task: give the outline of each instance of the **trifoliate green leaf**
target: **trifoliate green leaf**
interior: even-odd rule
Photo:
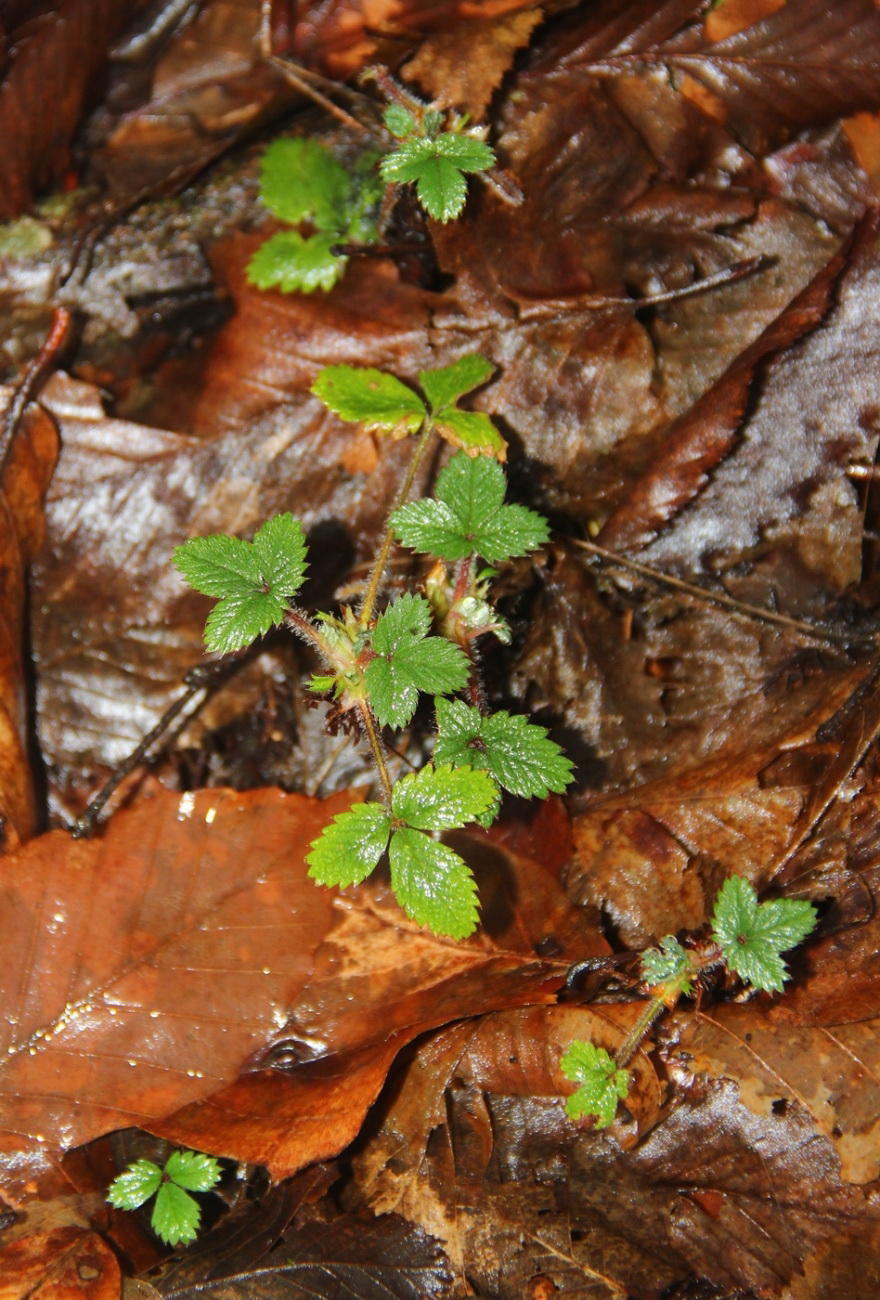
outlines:
[[[200,1206],[188,1192],[171,1182],[164,1182],[159,1189],[152,1213],[151,1222],[152,1227],[161,1240],[172,1246],[192,1242],[197,1236],[201,1214]]]
[[[220,1180],[222,1173],[220,1162],[215,1158],[200,1152],[188,1151],[177,1151],[170,1156],[165,1166],[165,1173],[175,1184],[190,1191],[206,1192],[212,1189]]]
[[[469,662],[461,649],[444,638],[426,635],[431,621],[430,607],[424,597],[407,594],[395,600],[378,619],[372,635],[372,648],[377,657],[370,661],[364,674],[371,705],[380,724],[399,728],[407,724],[415,712],[419,691],[441,695],[465,689],[469,673]]]
[[[309,294],[318,289],[329,291],[343,275],[348,261],[347,256],[338,256],[330,251],[339,241],[339,233],[317,233],[306,237],[295,231],[285,231],[274,234],[257,249],[248,263],[246,280],[261,289],[277,288],[286,293],[297,291]]]
[[[124,1172],[117,1177],[109,1187],[107,1201],[117,1209],[133,1210],[139,1207],[156,1192],[162,1182],[162,1170],[154,1163],[146,1159],[138,1159]]]
[[[340,230],[353,184],[346,170],[326,147],[312,139],[297,138],[278,140],[269,145],[263,156],[261,172],[260,195],[263,202],[275,216],[294,225],[310,219],[319,230]]]
[[[425,418],[426,410],[420,398],[396,378],[376,369],[355,367],[348,365],[325,366],[310,389],[329,409],[345,420],[361,423],[368,429],[394,433],[401,435],[417,430]]]
[[[400,105],[392,104],[384,111],[383,120],[385,126],[390,133],[398,138],[402,138],[414,132],[416,128],[416,121],[412,114]]]
[[[561,1069],[568,1079],[579,1084],[578,1090],[566,1099],[566,1110],[571,1119],[576,1119],[589,1115],[596,1116],[596,1129],[607,1127],[613,1122],[619,1100],[625,1100],[629,1090],[630,1078],[628,1070],[618,1068],[606,1050],[584,1041],[575,1040],[560,1060]]]
[[[429,926],[434,933],[461,940],[474,932],[478,921],[476,886],[472,874],[463,859],[449,847],[437,842],[421,831],[403,827],[392,834],[389,852],[392,888],[399,903],[406,913],[419,924]]]
[[[310,876],[322,885],[345,887],[360,883],[374,870],[387,846],[392,822],[385,808],[378,803],[364,803],[337,815],[313,844],[307,858]]]
[[[439,730],[434,756],[435,763],[450,763],[459,768],[465,766],[489,772],[502,787],[521,797],[545,797],[551,791],[561,794],[572,780],[572,764],[555,742],[549,739],[545,728],[502,710],[488,716],[458,700],[437,699],[435,703]]]
[[[431,405],[433,412],[453,405],[460,397],[480,386],[491,376],[495,368],[493,364],[485,358],[477,354],[470,354],[449,365],[435,370],[419,372],[419,382]]]
[[[691,992],[693,968],[687,952],[673,936],[666,936],[660,940],[660,949],[652,948],[644,951],[641,956],[642,978],[651,988],[664,984],[677,984],[679,992],[686,995]]]
[[[452,220],[460,214],[466,200],[466,181],[463,173],[487,170],[495,164],[495,154],[486,143],[465,134],[445,132],[433,138],[413,137],[402,141],[398,149],[381,161],[380,170],[385,181],[401,183],[415,182],[419,199],[428,214],[442,223]]]
[[[438,434],[453,446],[461,449],[472,457],[492,457],[503,463],[507,456],[507,445],[490,418],[481,412],[461,411],[454,407],[445,407],[436,413],[434,424]]]
[[[446,765],[434,768],[429,765],[414,774],[405,776],[394,787],[392,801],[394,815],[412,827],[426,831],[456,829],[476,820],[492,806],[498,793],[495,784],[484,772]]]
[[[758,904],[754,888],[743,877],[733,876],[726,881],[717,898],[712,922],[713,936],[721,946],[727,966],[756,988],[768,991],[782,991],[788,971],[779,954],[794,947],[813,931],[816,921],[816,910],[809,901],[780,899]]]
[[[282,621],[287,605],[304,581],[306,545],[301,525],[290,513],[272,517],[263,525],[251,542],[222,535],[193,539],[176,548],[173,561],[183,577],[199,592],[222,599],[209,616],[204,634],[208,650],[224,653],[240,649]]]
[[[447,560],[457,560],[476,553],[491,561],[505,560],[526,553],[545,542],[549,536],[547,522],[539,515],[523,506],[503,504],[506,482],[504,472],[494,459],[487,457],[472,458],[461,451],[454,456],[438,478],[435,500],[421,500],[407,504],[393,511],[389,521],[402,544]]]

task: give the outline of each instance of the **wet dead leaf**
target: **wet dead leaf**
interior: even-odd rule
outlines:
[[[36,829],[37,811],[28,738],[30,705],[25,663],[26,615],[26,585],[29,564],[40,547],[44,536],[43,497],[58,455],[58,431],[50,416],[39,407],[30,407],[14,439],[0,482],[3,508],[0,524],[0,576],[3,598],[0,614],[0,808],[5,846],[13,849],[30,837]]]
[[[544,20],[541,8],[528,8],[493,18],[457,24],[454,29],[429,36],[420,46],[416,54],[400,71],[406,79],[418,81],[433,101],[466,111],[475,123],[481,121],[495,91],[510,68],[516,52],[528,43],[533,31]]]
[[[121,1270],[115,1254],[97,1233],[70,1226],[22,1238],[0,1250],[0,1300],[75,1300],[79,1297],[89,1300],[117,1300],[121,1293]]]

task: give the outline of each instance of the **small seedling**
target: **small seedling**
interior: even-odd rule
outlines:
[[[158,1237],[168,1245],[188,1244],[197,1237],[202,1209],[191,1193],[210,1191],[220,1180],[222,1173],[219,1161],[213,1157],[193,1151],[178,1151],[171,1154],[163,1169],[148,1159],[137,1159],[111,1183],[107,1199],[116,1209],[136,1210],[155,1195],[151,1216],[151,1226]]]
[[[276,139],[263,153],[259,197],[271,213],[295,229],[278,232],[263,243],[248,263],[247,279],[258,288],[307,293],[331,289],[344,274],[351,249],[363,249],[375,244],[392,208],[396,185],[413,184],[425,213],[443,224],[460,216],[467,197],[467,174],[485,174],[495,166],[495,153],[485,141],[483,128],[467,128],[467,118],[434,109],[403,89],[383,68],[370,69],[363,76],[376,80],[383,93],[393,101],[383,114],[384,138],[396,141],[384,156],[376,150],[366,151],[348,168],[322,142],[305,138]]]
[[[788,973],[780,954],[797,946],[812,932],[816,923],[815,905],[805,900],[778,899],[759,904],[753,886],[742,877],[732,876],[724,884],[716,900],[709,941],[686,949],[674,936],[663,937],[659,948],[646,949],[641,958],[643,980],[653,996],[614,1057],[588,1043],[575,1039],[559,1062],[565,1076],[580,1087],[566,1099],[566,1111],[572,1119],[594,1115],[597,1128],[607,1127],[614,1119],[618,1099],[627,1099],[630,1077],[625,1069],[658,1017],[689,993],[702,972],[723,964],[758,991],[781,992]]]
[[[412,458],[358,609],[347,606],[311,617],[291,603],[306,575],[306,545],[301,526],[289,513],[267,521],[250,542],[223,536],[194,539],[177,548],[174,563],[192,586],[220,601],[208,618],[205,634],[207,649],[220,653],[241,649],[272,626],[283,623],[316,650],[325,670],[313,676],[310,689],[330,696],[337,711],[353,718],[367,740],[377,772],[381,802],[367,802],[337,816],[312,845],[308,857],[310,875],[321,885],[345,887],[362,882],[388,854],[393,893],[410,918],[456,940],[473,933],[478,921],[476,884],[465,860],[437,837],[473,822],[489,826],[500,808],[502,788],[524,798],[563,792],[571,779],[572,765],[542,727],[504,711],[485,710],[474,645],[488,633],[507,640],[509,629],[487,597],[492,574],[477,565],[480,558],[497,564],[528,553],[549,539],[547,521],[529,508],[505,503],[504,441],[487,415],[458,408],[460,399],[490,378],[492,367],[482,356],[468,355],[449,366],[419,374],[422,396],[389,373],[349,366],[326,367],[311,389],[334,414],[395,439],[416,436]],[[422,695],[433,697],[437,728],[433,762],[393,783],[381,731],[408,727]],[[422,591],[407,592],[377,610],[383,576],[394,544],[401,544],[436,560]],[[419,466],[435,433],[458,450],[438,477],[436,498],[408,501]]]
[[[297,229],[276,233],[260,246],[248,265],[247,279],[261,289],[276,287],[284,292],[328,290],[343,276],[349,257],[336,251],[338,244],[351,241],[368,246],[377,239],[376,215],[384,187],[375,171],[376,153],[363,154],[351,171],[344,167],[327,147],[312,139],[290,138],[274,141],[263,155],[260,188],[260,199],[273,215]]]

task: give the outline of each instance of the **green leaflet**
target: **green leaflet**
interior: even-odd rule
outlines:
[[[551,791],[561,794],[572,780],[572,764],[555,742],[549,739],[545,728],[502,710],[487,716],[460,701],[439,699],[435,701],[439,731],[434,757],[436,763],[450,763],[459,767],[465,765],[490,772],[500,786],[521,797],[545,797]]]
[[[274,234],[255,252],[248,265],[247,280],[261,289],[278,288],[283,292],[314,292],[317,288],[328,292],[342,276],[348,262],[348,257],[336,255],[329,250],[339,242],[339,235],[332,233],[305,237],[296,231],[287,231]]]
[[[547,541],[549,534],[546,520],[526,507],[503,504],[507,481],[498,461],[489,457],[472,457],[459,451],[438,477],[435,500],[421,500],[404,505],[393,512],[390,521],[397,537],[404,545],[453,561],[475,553],[494,563],[524,554]]]
[[[463,859],[449,847],[435,841],[419,830],[402,828],[393,833],[389,852],[392,888],[399,903],[406,913],[419,924],[426,925],[435,933],[461,939],[472,933],[478,924],[477,891],[473,876]]]
[[[307,858],[310,876],[322,885],[346,887],[360,883],[374,870],[387,846],[391,827],[391,820],[385,808],[379,803],[364,803],[336,816],[313,844]]]
[[[489,379],[495,368],[487,359],[477,354],[470,354],[449,365],[438,369],[418,372],[419,382],[434,412],[454,404],[459,398],[483,384]]]
[[[417,773],[404,776],[394,787],[392,805],[395,816],[415,828],[426,831],[435,831],[459,828],[481,817],[495,801],[497,792],[494,782],[482,772],[448,766],[433,767],[429,765]]]
[[[305,138],[278,139],[268,146],[263,155],[261,167],[260,198],[276,217],[293,225],[309,219],[319,229],[340,231],[343,226],[351,191],[351,177],[328,149],[316,140]]]
[[[144,1159],[138,1159],[130,1165],[129,1169],[118,1176],[111,1185],[107,1198],[109,1203],[118,1209],[133,1210],[138,1208],[158,1190],[162,1180],[162,1170],[154,1162]]]
[[[619,1100],[626,1100],[630,1083],[629,1071],[618,1068],[606,1050],[584,1041],[574,1040],[561,1059],[560,1066],[567,1079],[579,1084],[578,1089],[565,1100],[566,1111],[573,1120],[589,1115],[596,1116],[596,1129],[607,1127],[613,1122]]]
[[[415,711],[420,691],[430,694],[445,694],[463,689],[467,684],[469,670],[468,659],[459,648],[444,638],[426,635],[431,622],[430,608],[424,597],[407,594],[394,601],[378,619],[372,637],[372,648],[376,656],[367,666],[365,676],[371,704],[380,724],[401,727],[410,721]]]
[[[310,390],[332,411],[343,419],[364,424],[367,429],[403,435],[413,432],[419,428],[426,416],[426,410],[420,398],[410,389],[394,377],[376,369],[355,367],[346,364],[322,368]]]
[[[205,639],[208,649],[222,654],[238,650],[283,621],[285,610],[304,580],[306,567],[306,545],[301,526],[289,513],[273,517],[264,524],[251,542],[222,535],[191,539],[175,549],[174,562],[182,576],[198,591],[221,599],[206,621]]]

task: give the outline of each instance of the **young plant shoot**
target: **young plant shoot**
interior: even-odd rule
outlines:
[[[222,1172],[219,1162],[213,1157],[193,1151],[177,1151],[170,1156],[163,1169],[148,1159],[137,1159],[111,1184],[107,1199],[115,1208],[134,1211],[155,1195],[151,1216],[151,1226],[158,1237],[168,1245],[188,1244],[197,1237],[202,1209],[191,1193],[210,1191],[220,1180]]]
[[[283,623],[315,649],[324,669],[312,678],[311,690],[331,696],[338,711],[354,717],[369,746],[376,769],[381,802],[367,802],[337,816],[312,845],[308,858],[311,876],[321,885],[346,887],[364,881],[387,852],[395,897],[409,917],[439,934],[462,940],[478,926],[477,891],[469,866],[437,837],[471,823],[490,824],[499,809],[502,789],[526,797],[564,791],[571,779],[572,765],[542,727],[502,710],[492,714],[484,709],[473,643],[488,633],[508,639],[507,625],[488,600],[488,578],[478,561],[499,563],[528,553],[548,540],[547,521],[530,509],[505,503],[505,444],[487,415],[459,409],[458,401],[489,378],[493,367],[481,356],[467,355],[448,367],[420,373],[421,395],[388,373],[344,365],[322,369],[311,389],[334,414],[396,439],[415,438],[410,463],[373,564],[360,607],[309,615],[292,603],[306,575],[306,545],[301,526],[289,513],[268,520],[249,542],[225,536],[192,539],[176,549],[175,564],[193,588],[218,599],[204,630],[207,649],[219,654],[239,650],[273,626]],[[403,729],[411,722],[422,694],[433,698],[438,732],[432,763],[393,784],[382,738],[383,728]],[[435,558],[424,592],[407,592],[378,609],[383,577],[395,543]],[[457,450],[438,478],[436,498],[408,501],[418,468],[435,433]],[[466,693],[470,702],[451,697]]]
[[[422,209],[432,218],[444,224],[459,217],[467,199],[467,174],[484,174],[495,165],[495,156],[480,127],[467,129],[466,118],[437,111],[403,89],[381,68],[367,72],[393,102],[384,112],[383,125],[394,144],[389,152],[366,151],[348,168],[321,142],[307,138],[281,138],[269,145],[262,158],[260,189],[261,202],[275,217],[293,227],[270,236],[253,255],[248,266],[247,280],[261,289],[277,288],[286,293],[329,291],[344,275],[349,258],[347,247],[368,248],[379,240],[380,212],[391,212],[396,185],[413,184]]]
[[[708,941],[686,949],[674,936],[664,936],[659,947],[646,950],[641,958],[643,980],[652,995],[644,1010],[614,1057],[587,1042],[575,1040],[559,1062],[565,1076],[580,1086],[566,1100],[566,1111],[572,1119],[593,1115],[596,1129],[609,1126],[614,1120],[618,1100],[626,1100],[631,1082],[626,1068],[657,1018],[690,992],[701,972],[722,964],[757,990],[781,993],[788,971],[780,955],[802,942],[816,926],[815,905],[805,900],[778,899],[759,904],[753,886],[742,877],[732,876],[724,884],[716,900]]]

